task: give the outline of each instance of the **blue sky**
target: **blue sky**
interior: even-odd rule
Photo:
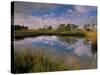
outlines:
[[[15,3],[14,18],[14,23],[16,24],[23,25],[27,26],[32,29],[33,28],[38,29],[36,28],[44,27],[44,25],[50,26],[50,25],[55,28],[60,24],[65,24],[72,23],[77,24],[81,27],[88,23],[91,24],[94,22],[96,22],[97,18],[97,7],[95,6],[91,6],[75,5],[59,4],[51,4],[41,3],[21,2],[15,2],[14,5]]]

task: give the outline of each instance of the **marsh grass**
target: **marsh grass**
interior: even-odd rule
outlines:
[[[72,69],[70,70],[74,69],[74,66],[76,70],[77,69],[81,69],[81,68],[80,64],[76,64],[76,66],[71,65],[73,66],[70,67],[70,65],[64,63],[65,58],[61,56],[57,56],[54,54],[49,52],[49,53],[41,51],[42,50],[36,50],[32,52],[28,50],[23,50],[21,51],[15,51],[15,57],[14,55],[15,60],[14,58],[15,64],[15,73],[24,73],[39,72],[43,72],[58,71],[64,71],[68,70]],[[38,32],[28,31],[30,32],[24,31],[17,31],[19,32],[15,32],[15,37],[19,38],[28,37],[34,36],[45,35],[70,35],[74,36],[76,35],[81,36],[86,35],[86,39],[90,39],[88,40],[92,41],[92,51],[94,54],[97,50],[97,39],[96,35],[97,36],[96,32],[88,32],[88,33],[86,32],[85,34],[80,32],[79,33],[75,32],[66,32],[60,33],[54,32],[56,33],[52,32]],[[66,38],[64,39],[68,39],[68,40],[70,39]],[[77,42],[76,39],[75,42]]]
[[[19,31],[15,31],[15,33],[14,37],[17,38],[31,37],[35,36],[48,35],[55,35],[68,36],[83,36],[81,37],[85,36],[85,33],[83,32],[78,32],[68,31],[64,32],[50,31],[41,31],[37,30],[39,31],[35,31],[25,30],[27,31],[23,30],[17,30]]]
[[[22,73],[37,72],[41,72],[56,71],[61,71],[68,70],[68,68],[66,64],[64,62],[64,58],[62,57],[57,57],[57,58],[53,56],[55,55],[51,54],[46,53],[48,54],[46,54],[40,51],[28,52],[30,51],[21,51],[19,52],[15,52],[15,73]]]
[[[86,38],[86,39],[91,41],[92,45],[91,43],[92,50],[92,54],[93,53],[97,52],[97,32],[93,31],[89,32],[86,32],[87,37]]]

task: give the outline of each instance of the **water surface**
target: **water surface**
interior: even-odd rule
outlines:
[[[77,66],[78,66],[82,69],[85,69],[96,68],[97,64],[97,53],[91,50],[94,50],[91,48],[92,42],[88,40],[84,39],[86,38],[74,37],[58,36],[39,36],[37,37],[30,37],[19,40],[15,40],[14,43],[14,45],[15,51],[19,51],[20,52],[22,50],[26,50],[34,52],[36,50],[41,50],[43,52],[53,53],[56,57],[57,55],[60,56],[64,56],[65,64],[67,64],[73,69]]]

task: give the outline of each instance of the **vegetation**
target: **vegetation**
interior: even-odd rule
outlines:
[[[50,54],[46,53],[43,53],[43,51],[39,51],[37,50],[33,52],[28,52],[30,51],[22,50],[24,51],[16,52],[15,53],[15,73],[23,73],[27,72],[25,73],[34,72],[42,72],[55,71],[59,71],[64,70],[62,71],[67,70],[68,70],[68,68],[66,64],[65,65],[63,57],[59,57],[55,58],[54,56],[53,58],[51,57],[55,55],[48,53]],[[59,58],[58,60],[56,59]]]
[[[15,32],[14,37],[17,39],[21,39],[26,37],[30,37],[44,35],[53,35],[68,36],[72,36],[76,37],[74,36],[83,37],[85,36],[88,40],[92,41],[92,47],[95,48],[95,52],[97,49],[97,37],[96,28],[96,24],[93,23],[92,25],[88,24],[84,25],[82,29],[79,29],[78,25],[72,24],[66,24],[68,25],[64,24],[61,24],[55,29],[54,30],[52,26],[49,26],[45,25],[44,28],[34,29],[28,29],[28,27],[17,25],[12,25],[12,27],[15,31],[13,32]],[[67,39],[66,37],[66,41],[68,41],[71,42],[68,40]]]
[[[14,37],[16,38],[20,38],[29,37],[43,35],[57,35],[72,36],[85,36],[89,33],[88,32],[92,31],[90,32],[95,31],[96,33],[95,28],[95,24],[92,25],[88,24],[84,25],[83,29],[79,29],[79,26],[75,24],[66,24],[68,25],[64,24],[61,24],[55,29],[54,30],[52,26],[47,26],[46,24],[43,28],[35,29],[28,29],[28,27],[17,25],[12,25],[13,28],[14,26],[15,32],[14,30],[15,34]]]
[[[57,29],[57,31],[70,31],[75,30],[73,31],[77,30],[78,26],[78,25],[73,24],[69,24],[65,25],[66,24],[60,24]]]
[[[31,37],[35,36],[46,35],[55,35],[68,36],[85,36],[85,33],[83,32],[74,32],[70,31],[68,32],[64,32],[50,31],[42,31],[40,30],[36,31],[32,30],[34,31],[29,31],[27,30],[23,31],[19,30],[21,31],[15,31],[15,33],[14,37],[17,38]]]
[[[28,28],[29,27],[17,25],[11,25],[11,27],[15,30],[27,30]]]
[[[57,57],[57,60],[53,54],[43,53],[42,51],[38,51],[38,50],[34,52],[31,52],[23,50],[24,51],[17,52],[16,50],[15,54],[14,59],[15,57],[15,73],[23,73],[27,72],[25,73],[34,72],[41,72],[56,71],[67,70],[71,69],[64,63],[64,58],[60,57]],[[94,25],[92,26],[88,24],[83,27],[83,29],[79,29],[78,26],[79,25],[71,24],[64,25],[66,24],[61,24],[55,29],[54,30],[52,26],[46,26],[45,24],[44,28],[34,29],[29,29],[26,27],[21,26],[17,25],[18,26],[13,26],[11,27],[15,27],[15,32],[14,30],[15,34],[14,37],[18,39],[19,38],[30,37],[42,35],[54,35],[69,36],[79,36],[77,37],[81,36],[87,38],[87,40],[91,40],[92,42],[92,50],[93,48],[92,52],[95,53],[97,49],[97,37],[96,37],[97,35],[95,30],[94,29]],[[72,38],[68,39],[66,36],[65,39],[63,39],[60,37],[59,36],[60,40],[70,43],[68,44],[72,44],[76,42],[78,41]],[[57,61],[58,60],[60,61]]]
[[[92,49],[91,47],[92,51],[92,53],[98,52],[97,51],[97,33],[94,31],[90,31],[92,32],[87,32],[87,38],[86,36],[87,40],[90,40],[92,44],[91,45]]]

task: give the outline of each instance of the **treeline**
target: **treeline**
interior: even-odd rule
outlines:
[[[27,30],[29,28],[27,26],[15,25],[11,25],[11,27],[15,30]]]
[[[96,31],[96,24],[91,25],[89,24],[84,25],[83,28],[81,28],[80,30],[79,25],[73,24],[59,24],[57,28],[55,29],[51,26],[53,25],[47,26],[49,25],[44,25],[44,27],[41,27],[36,30],[40,30],[46,31],[50,30],[50,31],[54,30],[62,32],[65,31],[63,32],[68,31],[78,31],[82,30],[91,31]],[[19,25],[12,25],[12,29],[13,28],[16,30],[28,30],[28,27],[27,26]]]
[[[61,24],[54,30],[59,31],[69,31],[78,29],[78,25],[74,24]],[[37,29],[39,30],[53,30],[55,29],[51,26],[44,25],[44,27],[42,28]]]
[[[56,30],[59,31],[70,31],[74,30],[74,31],[78,29],[78,25],[74,24],[60,24]]]
[[[54,28],[51,26],[44,25],[44,27],[42,28],[37,29],[39,30],[52,30]]]
[[[91,24],[93,25],[87,24],[85,24],[82,29],[81,27],[80,29],[79,25],[73,24],[59,24],[61,25],[57,25],[59,26],[54,30],[62,32],[65,31],[78,31],[82,30],[91,31],[96,31],[96,24]],[[51,26],[44,25],[44,27],[42,28],[37,29],[39,30],[51,30],[55,29]]]

